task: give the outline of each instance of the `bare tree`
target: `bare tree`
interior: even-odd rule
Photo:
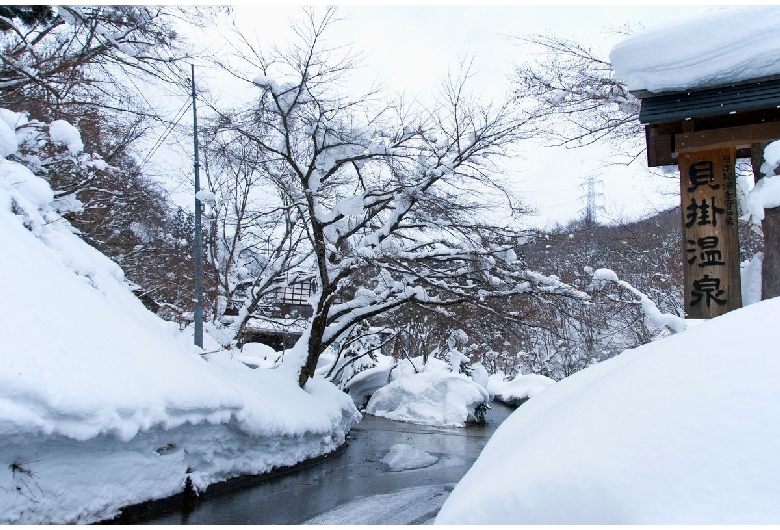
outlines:
[[[522,211],[521,204],[500,184],[498,159],[516,142],[528,136],[528,119],[510,110],[510,104],[484,105],[468,94],[469,65],[445,81],[435,106],[426,110],[402,102],[384,103],[375,92],[356,97],[341,93],[356,60],[344,49],[327,45],[326,34],[336,15],[331,8],[321,18],[309,12],[304,22],[294,27],[298,40],[287,50],[265,54],[248,43],[244,55],[261,74],[253,79],[260,92],[256,106],[225,121],[225,126],[249,139],[262,155],[264,166],[284,203],[288,217],[304,229],[318,289],[312,319],[298,346],[285,362],[296,369],[300,386],[313,376],[320,354],[358,323],[409,303],[443,307],[467,303],[495,312],[485,300],[521,293],[585,296],[557,280],[522,269],[510,246],[496,241],[513,241],[517,230],[492,221],[500,210],[511,216]]]
[[[117,84],[117,73],[121,72],[123,76],[152,76],[170,81],[174,80],[172,65],[185,56],[178,43],[173,20],[183,17],[184,12],[165,8],[140,6],[94,6],[90,7],[62,6],[47,8],[42,6],[35,13],[6,8],[0,15],[1,30],[0,39],[0,85],[4,100],[19,102],[33,97],[49,102],[49,107],[64,103],[95,104],[95,95],[109,96],[110,102],[103,101],[106,107],[118,107],[128,111],[129,107],[124,105],[122,94],[112,89],[112,84]]]
[[[224,119],[219,119],[206,130],[204,146],[204,167],[208,189],[216,192],[218,198],[210,207],[206,252],[215,288],[212,305],[212,318],[231,329],[233,338],[239,339],[264,298],[273,291],[304,279],[308,276],[301,267],[310,255],[310,250],[301,244],[306,235],[297,221],[298,212],[287,204],[287,199],[270,177],[264,153],[244,136],[224,127]]]
[[[520,42],[530,46],[538,52],[539,58],[534,61],[516,66],[514,74],[515,95],[522,104],[533,109],[536,114],[547,118],[539,123],[539,133],[556,145],[568,147],[577,147],[603,141],[610,142],[615,151],[632,162],[644,152],[643,137],[643,128],[638,120],[640,103],[626,88],[624,83],[615,77],[612,67],[608,60],[576,41],[549,35],[532,35],[518,38]]]

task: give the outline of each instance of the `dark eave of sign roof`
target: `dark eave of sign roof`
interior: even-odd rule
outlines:
[[[641,106],[639,120],[642,124],[653,124],[686,120],[690,118],[701,118],[767,109],[775,109],[780,107],[780,78],[772,78],[760,80],[754,80],[746,83],[703,89],[653,95],[647,92],[638,92],[633,94],[641,99]]]

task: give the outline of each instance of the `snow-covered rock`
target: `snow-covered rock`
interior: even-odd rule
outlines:
[[[539,374],[519,374],[509,382],[505,380],[503,374],[495,374],[489,377],[487,389],[492,398],[511,406],[518,406],[532,397],[540,393],[556,382],[553,379]]]
[[[242,346],[240,355],[235,355],[233,357],[251,368],[272,368],[278,364],[281,354],[268,345],[257,343],[247,343]]]
[[[415,448],[407,444],[394,444],[386,456],[382,458],[381,462],[388,466],[389,471],[400,471],[418,469],[428,467],[438,462],[438,458],[426,452]]]

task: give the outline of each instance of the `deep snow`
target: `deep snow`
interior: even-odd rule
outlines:
[[[191,337],[146,311],[130,292],[119,267],[80,240],[50,205],[54,196],[47,183],[13,161],[1,159],[0,172],[0,270],[9,281],[0,282],[0,331],[0,463],[6,470],[0,481],[0,523],[90,522],[114,516],[122,506],[179,492],[189,477],[197,488],[240,474],[258,473],[324,453],[343,443],[347,429],[361,417],[348,397],[319,378],[302,390],[273,353],[250,347],[234,354],[207,341],[206,354],[191,345]],[[444,506],[438,523],[610,523],[779,523],[776,447],[780,429],[777,386],[780,364],[773,352],[772,328],[780,313],[780,300],[759,303],[596,365],[545,389],[518,378],[501,391],[534,396],[502,426]],[[765,7],[714,14],[699,23],[639,34],[614,48],[611,58],[619,77],[628,81],[629,88],[659,91],[704,87],[777,74],[775,35],[780,27],[780,9]],[[461,425],[488,396],[485,386],[434,362],[421,373],[382,366],[355,379],[354,396],[374,396],[369,404],[371,413],[418,423]],[[754,190],[750,211],[757,222],[764,208],[779,205],[780,188],[772,177]],[[434,457],[402,445],[386,456],[389,469],[418,468]],[[48,129],[51,141],[63,144],[75,156],[84,148],[77,130],[65,122],[53,122]],[[20,116],[0,109],[0,157],[12,155],[19,141],[13,130]],[[404,491],[362,508],[391,512],[404,506]],[[432,507],[447,491],[430,489]],[[353,207],[350,197],[338,205],[338,212]]]
[[[205,352],[191,345],[191,337],[147,311],[131,293],[118,266],[76,237],[71,226],[50,207],[53,195],[48,184],[21,165],[6,159],[0,161],[0,272],[6,280],[0,282],[0,331],[0,467],[0,523],[85,523],[113,517],[122,506],[179,493],[188,477],[197,488],[241,474],[259,473],[329,452],[344,443],[346,431],[361,417],[348,397],[323,379],[312,380],[304,390],[298,388],[294,374],[284,369],[252,369],[210,341]],[[15,136],[14,127],[25,118],[6,111],[0,113],[0,134],[3,153],[8,156],[23,138]],[[71,151],[81,149],[76,130],[56,121],[50,129],[54,140],[64,143]]]
[[[780,453],[776,450],[780,432],[780,385],[780,358],[777,354],[776,322],[780,314],[780,298],[752,305],[701,324],[682,333],[636,348],[562,380],[522,406],[499,427],[474,465],[449,497],[437,518],[437,523],[524,524],[737,524],[780,523],[780,482]]]
[[[780,41],[777,37],[780,27],[780,7],[767,5],[720,10],[703,16],[679,20],[666,25],[637,32],[614,46],[610,53],[610,61],[618,78],[626,82],[629,90],[647,90],[651,92],[677,91],[717,86],[780,74],[780,64],[776,59],[780,49]]]

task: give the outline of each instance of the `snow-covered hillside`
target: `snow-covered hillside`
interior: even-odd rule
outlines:
[[[0,468],[0,523],[84,523],[112,517],[123,506],[180,492],[188,476],[197,488],[240,474],[259,473],[326,453],[343,444],[347,430],[360,418],[350,399],[331,384],[315,378],[303,390],[297,387],[295,375],[283,369],[251,369],[214,344],[207,344],[205,356],[178,328],[148,312],[129,290],[119,267],[74,235],[72,227],[51,208],[52,191],[46,182],[7,157],[24,138],[14,130],[26,118],[4,110],[0,115],[0,273],[0,335]],[[81,148],[72,129],[56,126],[49,130],[76,155]]]

